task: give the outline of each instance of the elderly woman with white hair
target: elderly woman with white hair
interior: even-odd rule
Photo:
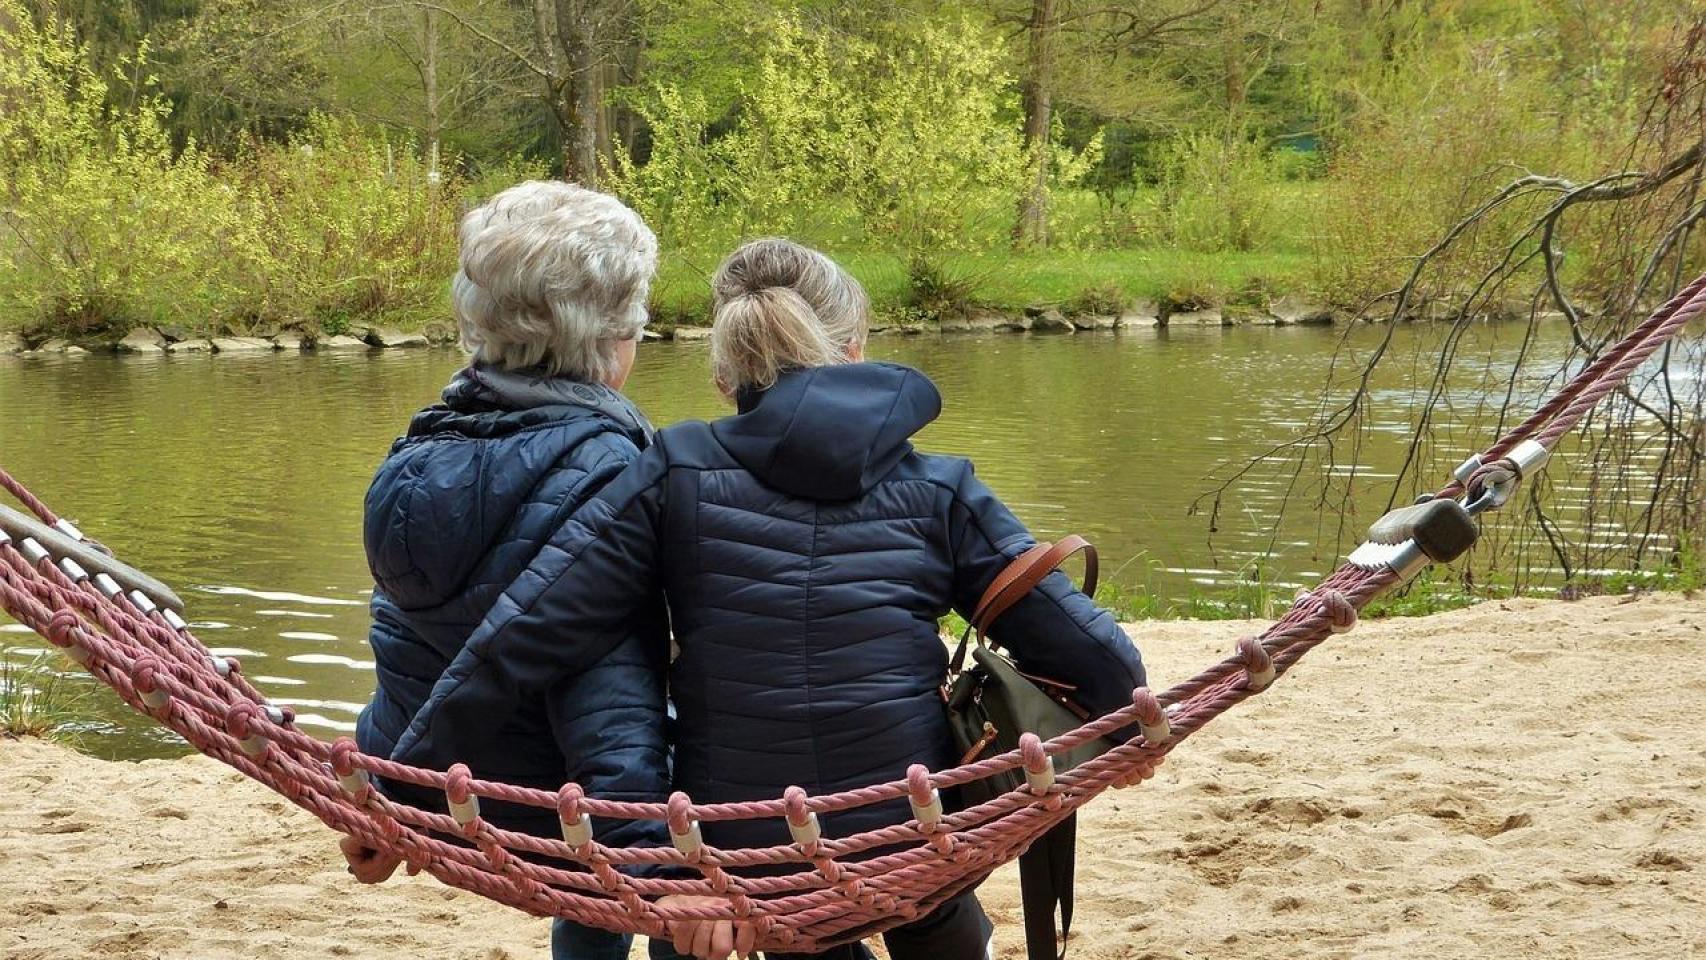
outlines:
[[[564,183],[528,182],[508,189],[468,214],[460,226],[460,269],[453,282],[453,306],[471,359],[443,391],[441,402],[419,412],[380,466],[366,497],[364,543],[374,582],[370,641],[377,667],[377,690],[358,721],[357,740],[363,752],[387,757],[475,627],[551,534],[649,444],[652,429],[620,391],[633,365],[657,257],[657,240],[636,214],[613,198]],[[668,640],[662,604],[654,591],[624,623],[605,654],[572,675],[555,679],[490,730],[491,748],[467,759],[476,777],[553,791],[569,780],[606,799],[659,800],[667,794],[664,675]],[[628,956],[630,937],[558,920],[551,935],[555,960],[614,960]],[[561,829],[553,812],[488,801],[481,814],[498,828],[552,837]],[[377,883],[392,874],[398,862],[346,839],[344,852],[357,879]],[[442,810],[443,795],[395,782],[378,783],[392,800]],[[600,824],[600,836],[614,844],[662,842],[645,824]]]

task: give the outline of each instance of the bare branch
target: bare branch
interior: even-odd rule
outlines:
[[[535,59],[509,42],[467,19],[461,12],[430,0],[398,0],[398,2],[372,9],[402,9],[431,10],[445,15],[472,36],[504,52],[516,62],[535,75],[550,82],[555,79],[551,73]]]

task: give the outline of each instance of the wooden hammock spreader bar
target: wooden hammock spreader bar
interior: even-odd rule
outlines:
[[[183,602],[171,588],[158,580],[115,558],[103,548],[89,540],[69,521],[58,519],[52,525],[0,503],[0,532],[20,543],[32,540],[52,554],[63,570],[75,577],[79,571],[94,577],[107,577],[111,584],[102,586],[107,592],[138,591],[159,606],[181,614],[185,608]]]
[[[807,952],[862,938],[918,917],[976,883],[1100,793],[1146,780],[1175,747],[1225,711],[1266,689],[1326,638],[1354,627],[1363,606],[1432,563],[1453,560],[1475,540],[1474,515],[1503,505],[1517,484],[1542,466],[1561,437],[1683,326],[1706,310],[1706,278],[1702,276],[1581,372],[1535,414],[1463,466],[1432,501],[1388,515],[1338,569],[1259,636],[1245,637],[1227,658],[1166,691],[1135,690],[1131,705],[1047,742],[1027,735],[1015,751],[941,771],[914,767],[903,780],[814,797],[794,787],[768,802],[698,804],[679,792],[664,802],[617,802],[586,795],[573,783],[554,792],[480,780],[462,763],[447,771],[412,768],[361,753],[348,737],[329,744],[296,729],[290,712],[270,705],[245,679],[236,660],[211,656],[158,587],[104,590],[72,547],[82,535],[53,538],[0,526],[0,607],[65,651],[133,707],[367,846],[389,851],[446,883],[535,914],[560,916],[605,929],[663,936],[670,919],[733,919],[742,949]],[[766,848],[723,849],[704,842],[703,823],[765,818],[786,826],[791,843]],[[501,831],[480,816],[481,800],[500,800],[557,812],[561,839]],[[846,836],[824,835],[824,814],[904,799],[912,805],[913,820]],[[603,846],[591,825],[594,817],[665,823],[674,843],[657,849]],[[946,813],[939,797],[956,786],[1017,769],[1025,774],[1022,786],[970,809]],[[1142,735],[1062,774],[1052,759],[1086,741],[1133,725]],[[445,813],[392,802],[373,786],[377,777],[445,792]],[[51,529],[60,519],[22,484],[0,469],[0,484]],[[656,904],[666,893],[715,897],[712,905],[683,908]]]

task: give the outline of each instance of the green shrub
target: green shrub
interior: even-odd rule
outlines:
[[[1184,134],[1176,138],[1164,155],[1155,215],[1170,242],[1184,248],[1207,252],[1248,251],[1271,244],[1280,231],[1273,199],[1274,187],[1282,176],[1266,148],[1240,130],[1209,131]]]
[[[1129,298],[1119,284],[1111,280],[1104,280],[1083,288],[1067,304],[1068,312],[1077,315],[1102,316],[1116,316],[1122,313],[1129,302]]]
[[[173,324],[206,332],[290,322],[333,331],[382,316],[409,320],[444,313],[446,284],[455,264],[455,230],[461,185],[453,179],[434,183],[412,145],[367,133],[352,121],[317,116],[290,144],[252,143],[220,163],[191,143],[175,151],[164,130],[170,107],[155,91],[144,50],[126,65],[138,80],[130,108],[110,108],[107,85],[88,67],[84,52],[60,31],[38,29],[14,0],[0,0],[0,91],[9,91],[7,107],[0,115],[0,327],[36,328],[61,337],[113,337],[138,324]]]
[[[755,80],[744,88],[732,129],[712,134],[713,115],[704,97],[662,83],[637,105],[654,132],[647,164],[633,165],[620,150],[609,180],[616,192],[642,212],[668,245],[733,239],[756,233],[784,233],[822,245],[844,245],[854,233],[912,259],[975,246],[1004,236],[1025,169],[1017,131],[1006,120],[1014,106],[999,39],[965,21],[921,23],[901,43],[880,47],[861,40],[807,29],[796,16],[782,16],[761,31],[766,41]]]
[[[1170,312],[1199,310],[1224,304],[1228,298],[1228,285],[1201,261],[1185,261],[1171,278],[1160,299],[1161,305]]]
[[[39,325],[72,336],[118,333],[136,323],[197,320],[229,309],[237,292],[232,256],[245,233],[239,196],[216,180],[210,158],[192,143],[175,154],[163,126],[170,107],[145,82],[127,107],[107,108],[108,84],[88,66],[82,50],[62,32],[38,28],[16,0],[0,0],[0,91],[4,91],[5,109],[0,111],[0,299],[0,326],[19,328]],[[146,49],[125,65],[140,75],[147,71]]]
[[[954,272],[940,260],[922,255],[916,255],[909,259],[907,273],[909,296],[905,306],[922,320],[936,320],[964,311],[975,303],[976,279],[965,274]]]
[[[459,214],[461,185],[452,179],[434,183],[413,142],[397,142],[365,132],[351,120],[316,116],[305,132],[288,143],[253,146],[233,174],[245,196],[248,217],[259,237],[246,265],[247,321],[262,324],[296,323],[333,333],[383,317],[417,321],[448,314],[447,283],[456,267],[455,227]]]
[[[1364,109],[1349,123],[1331,166],[1333,188],[1317,207],[1320,232],[1316,285],[1341,302],[1354,303],[1398,286],[1420,253],[1428,249],[1479,204],[1529,169],[1564,176],[1602,170],[1607,162],[1594,136],[1556,108],[1557,89],[1537,73],[1514,68],[1512,51],[1461,41],[1456,45],[1438,43],[1405,51],[1390,71],[1363,91]],[[1503,207],[1486,220],[1484,228],[1465,235],[1438,261],[1444,276],[1477,278],[1504,256],[1507,246],[1539,208],[1532,202]],[[1591,237],[1591,227],[1574,232]]]

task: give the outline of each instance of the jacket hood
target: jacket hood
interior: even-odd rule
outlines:
[[[711,424],[711,431],[730,455],[767,485],[793,496],[821,500],[849,500],[866,493],[888,474],[912,449],[911,437],[941,414],[941,396],[932,382],[918,371],[897,364],[868,362],[788,371],[768,390],[744,392],[737,398],[739,413]]]
[[[378,471],[365,499],[364,545],[377,590],[403,610],[429,609],[456,597],[512,527],[519,511],[557,508],[544,481],[571,461],[574,449],[600,434],[617,432],[642,449],[648,442],[649,426],[629,402],[616,391],[560,379],[528,378],[513,383],[474,374],[474,368],[459,372],[444,392],[444,402],[419,412]]]
[[[562,419],[590,411],[602,415],[628,433],[639,433],[649,438],[654,431],[649,422],[627,396],[603,384],[594,384],[532,371],[511,371],[474,363],[456,373],[443,391],[441,403],[421,412],[411,424],[410,435],[449,431],[469,431],[477,435],[494,430],[501,431],[514,427],[491,414],[533,412],[521,420]]]

